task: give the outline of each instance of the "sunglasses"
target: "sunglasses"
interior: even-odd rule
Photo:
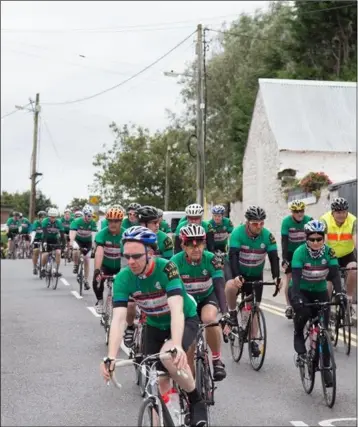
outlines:
[[[115,219],[108,220],[108,223],[111,224],[117,224],[123,222],[120,220],[116,219]]]
[[[127,260],[131,260],[129,259],[133,258],[133,260],[138,260],[145,255],[147,254],[144,253],[139,253],[135,254],[123,254],[123,257]]]
[[[264,224],[264,221],[250,221],[249,224],[256,227],[261,226],[265,225]]]
[[[313,242],[321,242],[325,239],[323,237],[313,238],[309,237],[308,240],[308,241]]]
[[[187,216],[187,220],[191,221],[192,220],[196,220],[201,219],[201,217],[195,216],[196,217],[191,216]]]
[[[203,246],[205,243],[206,242],[202,240],[200,241],[189,241],[183,244],[187,247],[193,248],[194,247]]]
[[[294,213],[292,214],[298,214],[306,212],[303,210],[297,210],[292,212]]]

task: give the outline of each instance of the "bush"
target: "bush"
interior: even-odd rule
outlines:
[[[300,186],[304,191],[308,193],[312,193],[318,190],[331,184],[332,184],[332,182],[327,175],[323,172],[311,172],[302,178],[300,182]]]

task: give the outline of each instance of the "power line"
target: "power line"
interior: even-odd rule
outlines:
[[[2,119],[11,115],[21,110],[21,109],[16,108],[16,109],[11,112],[8,113],[2,116],[1,115],[1,119]],[[30,105],[30,103],[29,103],[25,105],[22,107],[24,108]]]
[[[49,128],[42,114],[42,120],[45,128],[47,132],[51,143],[57,157],[60,161],[62,161],[61,157],[60,157],[56,147],[56,145],[53,138]]]
[[[108,92],[113,90],[127,83],[142,74],[150,68],[152,67],[162,60],[183,44],[193,36],[197,31],[193,31],[192,33],[162,56],[135,74],[116,85],[102,91],[89,96],[70,101],[51,103],[45,102],[41,104],[46,105],[65,105],[80,102],[91,99]]]

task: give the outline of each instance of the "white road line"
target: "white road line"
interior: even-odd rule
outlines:
[[[83,297],[79,295],[80,294],[76,291],[71,291],[72,294],[78,299],[83,299]]]
[[[101,315],[97,313],[94,307],[88,307],[87,305],[87,308],[95,317],[100,318],[101,318]]]
[[[357,421],[357,418],[338,418],[336,419],[332,419],[320,421],[318,424],[321,426],[328,427],[334,427],[334,424],[332,423],[339,422],[356,421]]]
[[[62,278],[60,279],[62,283],[66,286],[70,286],[70,285],[66,279]]]
[[[290,421],[290,422],[293,426],[300,427],[309,427],[308,424],[307,424],[302,421]]]
[[[267,307],[283,313],[285,312],[285,310],[277,306],[268,304],[266,303],[260,302],[260,306]]]

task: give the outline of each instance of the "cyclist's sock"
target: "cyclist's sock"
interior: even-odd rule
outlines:
[[[212,352],[212,358],[213,362],[217,360],[220,360],[221,358],[221,352]]]

